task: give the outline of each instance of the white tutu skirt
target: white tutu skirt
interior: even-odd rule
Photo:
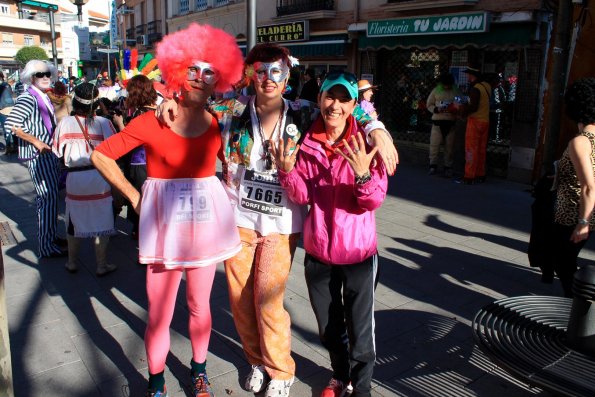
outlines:
[[[237,254],[242,247],[231,204],[219,180],[213,176],[208,178],[166,179],[147,178],[143,186],[139,228],[139,261],[144,264],[161,264],[168,268],[191,267],[200,267],[223,261]]]

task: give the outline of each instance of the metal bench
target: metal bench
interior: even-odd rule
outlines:
[[[499,300],[486,306],[476,314],[472,326],[475,342],[483,352],[502,368],[531,385],[562,395],[595,397],[595,358],[573,350],[566,345],[566,330],[572,306],[572,300],[568,298],[544,296],[521,296]]]

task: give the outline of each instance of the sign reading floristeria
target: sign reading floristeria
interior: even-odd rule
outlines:
[[[279,42],[302,41],[309,40],[309,21],[303,21],[297,21],[273,25],[268,25],[257,27],[257,43],[272,42]]]
[[[416,35],[444,34],[479,33],[488,31],[488,12],[480,12],[478,13],[450,14],[435,16],[426,16],[411,18],[402,18],[387,20],[381,20],[369,21],[367,27],[367,37],[397,36]]]

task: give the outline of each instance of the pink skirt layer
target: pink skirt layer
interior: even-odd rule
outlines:
[[[218,178],[214,176],[205,178],[173,179],[164,179],[148,178],[143,186],[139,230],[139,261],[144,264],[161,264],[168,268],[191,267],[200,267],[220,262],[233,256],[241,250],[241,244],[231,204]]]

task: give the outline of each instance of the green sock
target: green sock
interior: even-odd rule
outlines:
[[[197,375],[202,373],[206,373],[206,361],[202,363],[197,363],[193,360],[191,360],[191,373],[193,376],[197,376]]]
[[[164,376],[164,371],[161,372],[156,374],[150,374],[149,372],[149,382],[148,389],[164,392],[165,381]]]

